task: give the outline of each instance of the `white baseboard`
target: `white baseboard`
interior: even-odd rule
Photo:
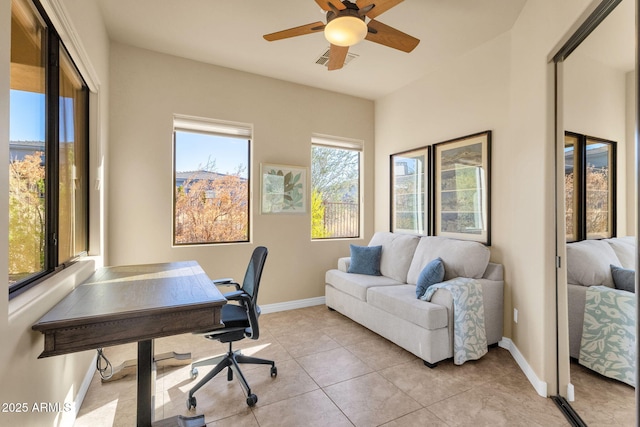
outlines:
[[[531,367],[515,345],[511,339],[503,337],[498,343],[499,347],[503,348],[509,351],[516,362],[538,394],[543,397],[548,397],[547,390],[547,383],[539,379]]]
[[[567,386],[567,399],[570,403],[571,402],[575,401],[575,393],[573,384],[569,383]]]
[[[272,304],[260,305],[262,315],[265,314],[296,309],[325,304],[325,297],[318,297],[305,299]]]

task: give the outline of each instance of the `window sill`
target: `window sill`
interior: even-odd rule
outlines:
[[[9,300],[8,309],[9,322],[28,310],[36,304],[40,305],[43,301],[47,301],[46,305],[52,307],[65,296],[94,273],[97,267],[102,264],[102,257],[85,257],[68,267],[55,274],[32,288]]]

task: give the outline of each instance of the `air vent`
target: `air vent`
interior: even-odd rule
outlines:
[[[322,65],[326,67],[328,66],[330,51],[330,47],[327,47],[325,50],[316,61],[316,64]],[[344,66],[348,65],[352,60],[356,59],[359,55],[349,52],[348,52],[346,57],[345,59]]]

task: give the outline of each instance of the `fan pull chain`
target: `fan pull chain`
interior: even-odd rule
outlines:
[[[98,348],[97,350],[98,356],[96,362],[96,368],[100,375],[103,380],[107,380],[111,378],[113,374],[113,368],[110,362],[104,354],[103,352],[103,348]],[[104,361],[104,367],[101,366],[101,359],[105,360]],[[110,371],[108,375],[105,374],[108,370]]]

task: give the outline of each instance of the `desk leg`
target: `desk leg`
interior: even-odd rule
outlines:
[[[154,352],[153,339],[138,342],[137,388],[137,427],[150,427],[153,420],[154,396],[155,380],[154,375],[153,358]]]

